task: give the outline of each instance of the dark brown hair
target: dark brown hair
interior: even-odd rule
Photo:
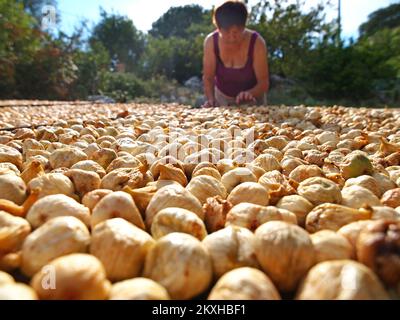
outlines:
[[[248,16],[248,12],[246,6],[243,2],[239,1],[227,1],[215,8],[213,16],[213,21],[216,26],[220,29],[227,29],[233,26],[238,26],[245,27],[247,20]]]

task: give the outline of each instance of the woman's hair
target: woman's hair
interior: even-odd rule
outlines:
[[[238,26],[245,27],[247,20],[248,16],[248,12],[246,6],[243,2],[235,0],[237,1],[227,1],[215,8],[213,16],[213,21],[216,26],[220,29],[227,29],[233,26]]]

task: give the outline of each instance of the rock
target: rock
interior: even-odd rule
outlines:
[[[187,80],[184,84],[184,86],[192,90],[201,91],[203,86],[202,82],[200,78],[196,76],[194,76]]]

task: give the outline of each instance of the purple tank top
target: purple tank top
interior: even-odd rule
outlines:
[[[257,83],[257,78],[253,66],[253,59],[255,43],[258,36],[258,32],[253,32],[251,38],[248,52],[248,56],[246,65],[242,68],[229,68],[225,67],[222,61],[220,56],[220,52],[218,42],[218,31],[216,31],[213,36],[214,44],[214,50],[216,57],[217,63],[216,67],[215,84],[220,91],[226,95],[230,97],[236,97],[240,92],[249,90],[253,88]]]

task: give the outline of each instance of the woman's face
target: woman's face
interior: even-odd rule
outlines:
[[[241,26],[238,26],[234,25],[229,28],[225,29],[225,28],[219,30],[221,37],[226,44],[232,44],[230,45],[239,44],[243,39],[245,27]]]

